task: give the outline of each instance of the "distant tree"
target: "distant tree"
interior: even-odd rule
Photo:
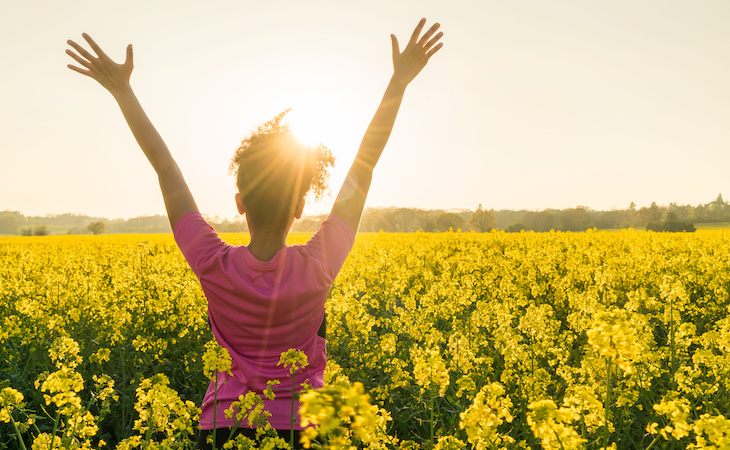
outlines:
[[[525,230],[525,225],[520,222],[509,225],[505,229],[506,232],[519,232]]]
[[[436,219],[436,223],[438,231],[449,231],[449,229],[453,229],[453,231],[464,228],[466,223],[463,217],[458,214],[454,213],[441,213]]]
[[[428,218],[424,221],[423,226],[423,231],[428,232],[436,232],[438,229],[438,227],[435,221],[436,220],[432,218]]]
[[[708,204],[710,215],[710,219],[713,221],[723,221],[725,218],[725,213],[728,208],[728,204],[724,200],[721,194],[718,194],[717,198],[713,201]]]
[[[319,228],[322,223],[326,219],[326,215],[319,215],[317,216],[307,216],[295,221],[292,226],[291,231],[298,232],[316,232]],[[241,221],[242,226],[246,228],[239,231],[247,232],[248,230],[247,224],[245,221]]]
[[[588,227],[588,208],[583,206],[579,206],[575,208],[560,210],[559,216],[561,224],[561,229],[564,231],[585,231]]]
[[[87,230],[96,235],[104,233],[106,229],[104,222],[100,221],[94,221],[96,222],[92,222],[87,226]]]
[[[497,220],[496,213],[492,210],[487,211],[483,209],[481,203],[476,210],[469,218],[468,223],[472,230],[479,232],[487,232],[497,228]]]
[[[364,214],[360,224],[361,231],[370,232],[376,232],[380,230],[387,232],[393,232],[397,231],[395,225],[392,221],[393,217],[385,210],[371,210],[366,214]]]
[[[223,232],[230,233],[235,233],[248,232],[248,227],[246,222],[242,221],[233,221],[225,223],[223,228]],[[312,227],[315,229],[305,231],[315,231],[319,228]]]
[[[667,212],[664,222],[652,222],[646,225],[647,231],[664,232],[695,232],[696,230],[693,224],[679,221],[676,214],[673,212]]]
[[[4,211],[0,213],[0,234],[17,234],[19,226],[25,222],[25,217],[18,212],[14,211]]]
[[[33,235],[36,236],[44,236],[48,235],[48,225],[46,224],[37,224],[33,229]]]
[[[625,226],[629,226],[629,222],[627,220],[628,210],[613,210],[607,211],[599,212],[593,220],[589,227],[597,227],[598,229],[617,228]]]
[[[626,211],[624,223],[621,225],[629,226],[633,226],[637,225],[637,215],[636,204],[632,201]]]
[[[693,224],[689,223],[679,222],[660,222],[658,223],[654,222],[646,225],[646,231],[663,232],[695,232],[696,230]]]
[[[678,219],[676,213],[672,211],[669,211],[665,216],[665,222],[678,222]]]
[[[32,236],[33,234],[33,229],[30,227],[25,227],[20,230],[21,237],[22,236]]]
[[[559,228],[559,223],[555,214],[551,211],[545,210],[546,211],[534,212],[530,212],[524,216],[524,220],[528,229],[539,232],[545,232]]]
[[[704,204],[698,204],[693,211],[693,217],[696,222],[704,222],[708,221],[709,208]]]
[[[637,212],[639,219],[641,225],[646,225],[650,223],[655,223],[660,221],[663,215],[663,210],[655,203],[657,202],[652,202],[649,208],[645,207],[640,208]]]
[[[715,200],[716,201],[711,202],[711,204],[713,204],[723,208],[727,206],[727,204],[724,200],[721,193],[720,192]]]

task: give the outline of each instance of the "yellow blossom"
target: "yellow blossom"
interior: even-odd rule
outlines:
[[[325,448],[334,449],[341,448],[354,437],[365,442],[370,434],[368,429],[373,427],[376,421],[376,416],[369,399],[361,383],[338,382],[319,389],[307,391],[301,395],[299,412],[303,427],[307,427],[302,434],[302,441],[306,449],[310,447],[313,439],[319,435],[328,437],[328,443]]]
[[[292,348],[281,354],[280,360],[277,365],[283,365],[289,368],[289,372],[292,374],[296,373],[299,370],[308,366],[308,362],[307,355],[303,352],[299,350]]]
[[[23,395],[18,391],[7,386],[0,391],[0,422],[10,422],[12,411],[16,408],[20,406],[23,400]]]
[[[215,341],[210,341],[205,344],[206,351],[203,356],[204,367],[203,371],[205,376],[209,379],[213,377],[214,373],[218,371],[227,373],[231,376],[231,365],[232,363],[230,355],[227,349],[221,346]]]
[[[615,308],[608,311],[602,311],[597,313],[591,327],[587,332],[589,342],[601,357],[605,357],[618,365],[625,372],[630,374],[633,370],[631,363],[637,357],[638,347],[638,339],[636,331],[630,325],[627,311]]]
[[[572,414],[568,409],[558,409],[556,404],[551,400],[541,400],[531,403],[528,407],[530,411],[527,416],[527,422],[536,437],[541,440],[542,448],[548,450],[560,450],[581,449],[586,440],[580,437],[570,425]]]
[[[49,350],[49,355],[51,359],[55,363],[57,368],[66,367],[73,369],[77,367],[82,362],[82,358],[79,354],[80,348],[77,342],[68,337],[59,337],[54,341]]]
[[[486,450],[509,443],[513,443],[514,439],[508,435],[499,433],[498,427],[506,422],[512,422],[513,418],[510,411],[513,405],[511,399],[505,395],[505,388],[500,383],[492,383],[482,388],[466,411],[460,413],[460,428],[466,430],[468,441],[478,450]]]
[[[432,386],[438,387],[439,396],[443,397],[450,383],[449,373],[445,363],[438,349],[433,347],[429,348],[425,351],[418,347],[414,347],[411,355],[414,365],[413,372],[415,380],[421,387],[421,393],[430,390]]]

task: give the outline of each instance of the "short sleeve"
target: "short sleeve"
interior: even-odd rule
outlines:
[[[334,279],[344,263],[354,243],[355,234],[348,222],[343,218],[335,214],[330,214],[317,231],[305,245],[310,255],[319,260],[325,273],[331,283]]]
[[[183,255],[195,274],[199,277],[206,262],[221,251],[228,246],[207,222],[199,212],[190,212],[186,214],[177,222],[173,231],[174,238]]]

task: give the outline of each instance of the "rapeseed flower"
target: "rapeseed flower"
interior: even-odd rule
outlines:
[[[41,391],[49,393],[53,395],[44,394],[44,398],[47,405],[54,403],[62,415],[69,417],[81,409],[81,398],[76,394],[83,389],[83,380],[82,376],[71,368],[63,366],[59,370],[48,375],[43,381],[40,387]]]
[[[689,444],[687,448],[692,449],[717,450],[726,450],[730,449],[730,420],[723,415],[715,416],[708,414],[702,414],[699,419],[693,425],[693,430],[696,436],[696,444]]]
[[[570,410],[563,408],[558,409],[556,404],[551,400],[547,399],[531,403],[527,408],[531,410],[527,415],[527,422],[536,437],[541,440],[541,445],[543,449],[550,450],[562,450],[581,449],[586,441],[569,425],[573,418],[573,415]]]
[[[510,443],[514,443],[514,439],[508,435],[499,433],[498,427],[506,422],[512,422],[513,417],[510,411],[513,405],[511,399],[507,396],[504,387],[499,383],[492,383],[483,387],[477,394],[472,404],[464,412],[460,413],[460,419],[459,426],[466,431],[468,440],[476,450],[487,450]]]
[[[75,369],[82,361],[82,358],[79,354],[80,348],[78,343],[69,337],[58,337],[52,344],[49,350],[49,355],[51,359],[59,369],[65,366],[71,369]]]
[[[657,430],[657,426],[652,426],[650,432],[658,433],[665,439],[669,439],[669,435],[676,439],[681,439],[689,435],[693,427],[686,421],[689,417],[691,408],[688,400],[680,397],[678,398],[664,398],[659,404],[655,404],[653,408],[656,412],[666,417],[668,422],[667,425]]]
[[[571,412],[571,421],[581,421],[589,433],[593,433],[599,428],[604,425],[604,408],[602,403],[598,398],[593,388],[589,386],[578,385],[570,388],[563,400],[563,409]]]
[[[35,437],[31,446],[31,450],[47,450],[66,449],[67,447],[63,442],[60,436],[53,436],[48,433],[42,433]]]
[[[602,311],[597,313],[591,327],[587,332],[588,341],[600,356],[607,358],[618,366],[626,373],[633,373],[632,361],[637,358],[638,350],[638,339],[636,331],[630,325],[627,311],[616,308],[606,311]]]
[[[467,446],[464,442],[455,437],[451,436],[447,436],[443,437],[440,437],[435,445],[434,444],[433,450],[462,450]]]
[[[376,424],[376,415],[373,409],[368,395],[364,393],[364,386],[358,382],[353,384],[341,381],[319,389],[307,391],[300,396],[300,413],[302,427],[307,427],[302,434],[302,442],[306,448],[310,448],[313,440],[318,436],[327,436],[326,449],[339,449],[351,446],[352,437],[364,442],[370,434],[368,430]]]
[[[279,363],[276,365],[283,365],[289,369],[290,374],[295,374],[299,370],[308,366],[308,360],[307,355],[303,352],[299,350],[292,348],[281,354]]]
[[[224,372],[232,376],[231,369],[232,361],[229,353],[227,349],[221,346],[214,340],[205,344],[205,348],[206,350],[202,358],[204,363],[203,374],[210,379],[217,372]]]
[[[433,347],[423,350],[418,347],[414,347],[411,354],[414,366],[413,373],[415,379],[417,383],[421,388],[422,393],[429,390],[434,386],[438,387],[439,396],[443,397],[450,383],[449,373],[444,361],[438,349]]]
[[[11,421],[11,417],[13,410],[22,406],[23,396],[20,392],[7,386],[0,391],[0,422],[7,423]]]
[[[242,424],[247,417],[247,427],[265,430],[271,428],[267,418],[272,414],[268,411],[264,411],[264,403],[260,396],[251,391],[244,395],[240,395],[237,401],[232,403],[230,407],[224,411],[226,418],[235,418],[235,424]]]
[[[193,421],[197,420],[199,409],[190,401],[183,401],[175,390],[170,388],[168,378],[163,374],[158,374],[150,378],[144,379],[136,390],[137,400],[134,407],[140,418],[134,422],[133,428],[141,434],[152,433],[164,433],[167,439],[173,439],[177,435],[193,436]]]

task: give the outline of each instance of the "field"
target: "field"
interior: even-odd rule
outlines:
[[[730,448],[730,394],[727,381],[730,373],[730,232],[711,230],[689,235],[641,232],[378,234],[361,234],[332,289],[328,303],[328,386],[323,394],[309,393],[301,401],[327,436],[319,439],[331,448],[359,447],[414,449],[504,448],[565,449]],[[195,435],[195,412],[207,385],[202,355],[213,353],[202,291],[169,235],[0,238],[0,448],[192,448]],[[223,235],[229,243],[245,243],[247,235]],[[296,234],[289,241],[304,242],[308,236]]]

